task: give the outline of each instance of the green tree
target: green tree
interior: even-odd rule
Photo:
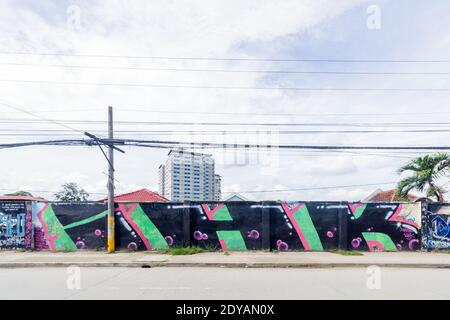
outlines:
[[[435,153],[437,154],[427,155],[413,160],[398,170],[399,174],[406,172],[410,172],[413,174],[400,181],[397,186],[397,189],[399,196],[402,200],[406,200],[409,192],[414,189],[424,193],[428,197],[435,197],[440,203],[445,201],[444,195],[445,191],[442,186],[437,185],[439,179],[447,175],[450,170],[450,155],[445,153]]]
[[[71,201],[76,202],[87,201],[89,197],[89,194],[82,188],[75,183],[71,182],[70,183],[66,183],[62,185],[62,189],[61,191],[54,194],[55,198],[59,201],[69,202]]]
[[[22,196],[33,197],[33,196],[30,192],[24,191],[18,191],[13,193],[7,194],[4,195],[6,196]]]

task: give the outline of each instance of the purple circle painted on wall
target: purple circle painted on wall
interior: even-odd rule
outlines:
[[[419,247],[419,240],[417,239],[412,239],[411,241],[410,239],[408,246],[410,250],[417,250]]]
[[[327,237],[329,238],[333,238],[334,237],[334,233],[330,231],[327,232]]]
[[[165,239],[166,241],[169,246],[172,246],[174,241],[172,237],[170,236],[166,236]]]
[[[202,236],[202,240],[208,240],[208,235],[205,233],[203,233]]]
[[[84,249],[85,247],[85,243],[82,241],[77,241],[76,243],[76,247],[79,249]]]
[[[100,237],[102,235],[102,231],[100,229],[96,229],[94,232],[94,234],[98,237]]]
[[[361,242],[360,241],[359,239],[353,239],[351,242],[351,244],[353,248],[357,248],[359,247]]]
[[[277,243],[277,249],[280,251],[288,251],[288,244],[280,240],[278,240]]]
[[[256,239],[254,240],[259,239],[260,235],[260,233],[256,230],[252,230],[248,232],[248,238],[254,239]]]
[[[401,251],[402,249],[402,245],[401,244],[397,244],[396,246],[398,251]]]
[[[193,235],[194,239],[198,241],[204,240],[203,239],[203,233],[199,231],[195,231]]]
[[[137,244],[134,242],[132,242],[128,244],[127,248],[130,250],[137,250]]]

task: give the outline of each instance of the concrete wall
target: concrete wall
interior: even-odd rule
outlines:
[[[259,202],[196,203],[192,202],[178,203],[118,204],[116,208],[116,247],[120,250],[147,250],[166,249],[171,247],[194,246],[227,250],[252,250],[267,249],[283,251],[290,250],[322,251],[332,249],[341,249],[371,251],[380,250],[395,251],[421,249],[422,230],[424,234],[424,248],[450,248],[448,228],[449,205],[425,205],[422,211],[421,204],[389,203],[309,202]],[[8,204],[0,203],[0,208],[14,220],[23,221],[16,217],[25,212],[26,229],[16,226],[17,234],[0,232],[0,248],[12,249],[23,248],[48,249],[54,251],[66,251],[83,249],[104,250],[106,246],[106,205],[101,203],[32,203],[32,211],[26,209],[30,204],[8,202]],[[1,230],[6,230],[4,224],[0,222]]]

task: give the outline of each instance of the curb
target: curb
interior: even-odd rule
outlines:
[[[97,268],[101,267],[106,268],[114,267],[129,268],[158,268],[162,267],[181,268],[249,268],[296,269],[311,269],[344,268],[366,268],[375,265],[384,268],[413,268],[436,269],[450,269],[450,264],[415,264],[407,263],[403,264],[395,263],[385,263],[381,264],[369,263],[275,263],[277,264],[269,263],[182,263],[160,262],[133,262],[129,263],[119,262],[107,262],[103,263],[93,262],[81,262],[83,263],[67,262],[8,262],[4,263],[0,263],[0,269],[27,268],[65,268],[71,266],[77,266],[83,268]]]

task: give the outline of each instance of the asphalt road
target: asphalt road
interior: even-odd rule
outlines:
[[[131,268],[84,268],[80,269],[50,268],[30,268],[26,269],[0,269],[0,300],[7,299],[187,299],[191,300],[202,299],[395,299],[450,299],[450,269],[424,269],[408,268],[404,269],[384,268],[380,269],[380,289],[368,289],[367,282],[375,287],[377,282],[373,272],[368,276],[366,268],[322,269],[243,269],[221,268],[153,268],[149,269]]]

